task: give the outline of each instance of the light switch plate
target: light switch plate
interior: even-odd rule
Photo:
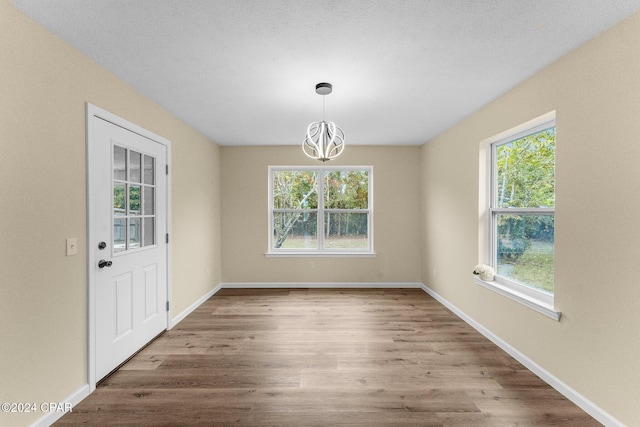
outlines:
[[[69,256],[73,255],[77,255],[78,251],[77,244],[77,238],[67,238],[66,241],[66,255]]]

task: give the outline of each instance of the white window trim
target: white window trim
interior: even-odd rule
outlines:
[[[555,310],[553,306],[545,303],[535,298],[510,287],[496,280],[489,282],[474,277],[475,283],[483,287],[506,297],[530,308],[554,320],[559,321],[562,313]]]
[[[268,217],[268,250],[264,257],[332,257],[336,256],[343,257],[375,257],[373,234],[373,166],[364,166],[337,166],[333,167],[325,166],[268,166]],[[316,171],[318,177],[323,177],[325,171],[343,171],[364,170],[368,171],[368,209],[324,209],[320,195],[317,212],[318,232],[318,248],[323,247],[324,233],[319,231],[324,230],[324,215],[326,211],[333,212],[347,211],[351,213],[368,213],[368,247],[364,249],[317,249],[313,250],[281,249],[273,249],[273,171]],[[323,195],[324,179],[318,179],[318,194]]]
[[[479,235],[482,263],[494,266],[496,265],[495,252],[495,228],[493,218],[495,214],[504,212],[525,214],[530,213],[555,213],[555,208],[508,208],[492,208],[492,202],[495,190],[493,164],[495,156],[495,146],[499,145],[504,142],[515,140],[548,128],[555,125],[556,117],[555,110],[543,115],[480,142],[481,163],[484,156],[484,172],[485,176],[484,183],[485,187],[480,189],[480,199],[481,205],[479,211],[481,216],[487,216],[480,226],[485,228],[480,231]],[[554,295],[525,285],[504,277],[496,275],[494,281],[488,282],[475,277],[474,282],[479,285],[526,306],[557,321],[561,319],[561,313],[554,308]]]

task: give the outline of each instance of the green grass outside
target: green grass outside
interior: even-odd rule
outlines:
[[[503,270],[509,271],[508,277],[512,278],[533,287],[550,292],[554,292],[554,278],[553,243],[546,242],[534,241],[531,245],[517,261],[503,264]]]
[[[324,245],[326,249],[366,249],[368,245],[367,239],[363,237],[349,236],[347,237],[332,237],[324,240]],[[316,249],[317,245],[317,238],[306,238],[303,236],[288,236],[282,246],[283,249]]]

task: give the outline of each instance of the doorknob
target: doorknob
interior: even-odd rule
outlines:
[[[111,267],[112,265],[112,261],[107,261],[103,259],[101,259],[98,263],[98,267],[102,269],[102,268],[107,267]]]

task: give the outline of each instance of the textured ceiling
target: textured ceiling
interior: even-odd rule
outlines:
[[[315,83],[328,80],[335,88],[326,98],[325,119],[336,122],[345,132],[347,144],[422,144],[559,58],[631,14],[640,7],[639,0],[207,0],[13,0],[16,7],[220,145],[278,145],[301,144],[308,122],[322,120],[322,97],[315,93]]]

